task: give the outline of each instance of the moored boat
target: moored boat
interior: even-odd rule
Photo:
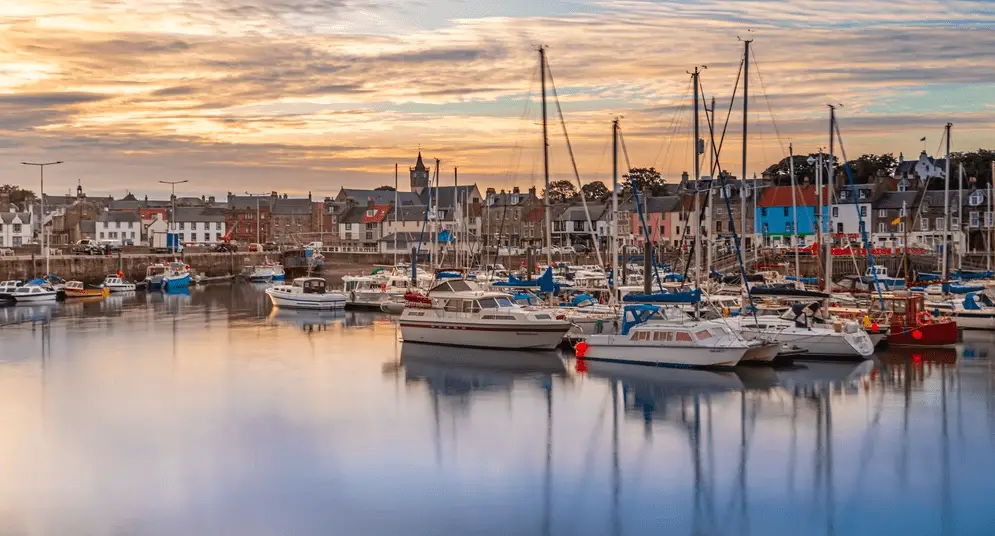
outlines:
[[[265,292],[270,299],[274,306],[284,308],[311,309],[343,309],[347,300],[342,293],[327,291],[325,279],[317,277],[302,277],[294,279],[290,285],[279,285],[266,289]]]
[[[123,278],[123,274],[120,273],[116,274],[111,274],[107,275],[101,285],[102,287],[110,292],[132,292],[136,290],[136,284],[128,281]]]
[[[46,284],[34,284],[30,283],[15,289],[11,296],[16,303],[56,302],[59,296],[59,291]]]
[[[424,298],[416,301],[409,300],[401,316],[400,325],[403,341],[459,346],[513,349],[551,349],[556,347],[570,328],[570,324],[563,320],[558,320],[549,312],[529,311],[514,303],[512,297],[506,293],[482,290],[475,283],[460,279],[451,279],[441,283],[428,292]]]
[[[87,289],[82,281],[68,281],[65,286],[65,291],[67,298],[82,298],[107,297],[110,292],[108,288]]]

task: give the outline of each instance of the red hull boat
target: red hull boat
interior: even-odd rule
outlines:
[[[935,318],[925,310],[923,296],[895,296],[886,298],[886,303],[890,308],[891,328],[888,340],[890,345],[922,347],[954,346],[958,341],[958,329],[955,321],[948,318]]]

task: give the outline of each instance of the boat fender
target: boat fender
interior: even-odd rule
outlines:
[[[386,292],[387,287],[386,283],[382,283],[380,287],[382,292]]]
[[[730,312],[728,307],[723,307],[722,312],[723,317],[728,317]]]
[[[355,291],[350,291],[350,302],[355,303],[356,301],[355,295]]]
[[[865,314],[863,317],[863,327],[866,329],[871,327],[872,326],[872,322],[870,316]]]
[[[578,358],[583,358],[588,350],[588,344],[584,341],[580,341],[575,347],[575,356]]]

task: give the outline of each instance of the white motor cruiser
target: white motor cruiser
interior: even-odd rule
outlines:
[[[403,341],[460,346],[514,349],[551,349],[558,346],[571,326],[566,320],[558,320],[549,312],[527,310],[516,304],[510,295],[501,292],[485,291],[471,281],[459,279],[450,279],[439,284],[428,292],[427,296],[418,301],[409,301],[399,319]]]
[[[132,292],[136,290],[136,284],[128,281],[116,274],[111,274],[106,276],[101,285],[102,288],[107,288],[111,293],[124,292]]]
[[[48,285],[33,284],[29,284],[16,288],[11,295],[14,301],[19,304],[24,303],[53,302],[57,301],[60,292]]]
[[[779,316],[747,313],[734,319],[730,319],[745,339],[768,339],[785,346],[805,350],[804,358],[817,357],[836,359],[867,359],[873,354],[874,345],[871,339],[857,322],[835,319],[828,323],[820,314],[820,302],[813,302],[809,304],[801,303],[796,304]]]
[[[266,289],[265,292],[272,302],[274,306],[282,308],[313,309],[340,309],[345,307],[346,297],[339,292],[327,292],[325,279],[317,277],[300,277],[293,280],[291,285],[279,285]]]

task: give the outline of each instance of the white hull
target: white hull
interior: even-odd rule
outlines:
[[[995,330],[995,312],[969,311],[957,311],[952,314],[948,312],[946,314],[956,321],[958,328],[977,330]]]
[[[736,366],[743,358],[748,349],[745,345],[739,345],[726,347],[718,346],[685,346],[658,344],[654,341],[634,342],[626,335],[593,335],[586,338],[587,349],[582,359],[603,360],[659,366],[725,368]]]
[[[352,291],[346,299],[346,305],[351,308],[359,308],[380,309],[383,304],[391,300],[393,296],[392,294],[380,291],[374,292]]]
[[[102,286],[108,289],[111,293],[126,292],[133,292],[137,289],[135,284],[113,285],[106,285],[106,284]]]
[[[745,362],[769,363],[775,360],[780,352],[783,345],[776,343],[768,343],[752,347],[747,351],[742,360]]]
[[[53,302],[57,301],[57,292],[53,291],[49,292],[34,294],[11,294],[17,303],[38,303]]]
[[[515,324],[511,323],[489,323],[478,321],[468,321],[450,320],[416,321],[402,318],[400,323],[402,339],[406,342],[489,348],[518,349],[554,349],[560,344],[569,327],[567,323],[550,323],[537,325],[533,322]]]
[[[345,308],[345,296],[336,293],[314,294],[279,294],[272,292],[272,289],[267,289],[266,293],[269,297],[274,306],[281,308],[321,310],[340,309]]]
[[[749,340],[760,338],[766,338],[781,344],[801,349],[806,351],[802,358],[809,356],[829,356],[843,358],[869,358],[873,353],[873,345],[868,337],[864,333],[852,334],[838,333],[827,330],[810,330],[803,328],[789,327],[777,331],[773,330],[759,330],[744,328],[740,331],[744,337]]]

